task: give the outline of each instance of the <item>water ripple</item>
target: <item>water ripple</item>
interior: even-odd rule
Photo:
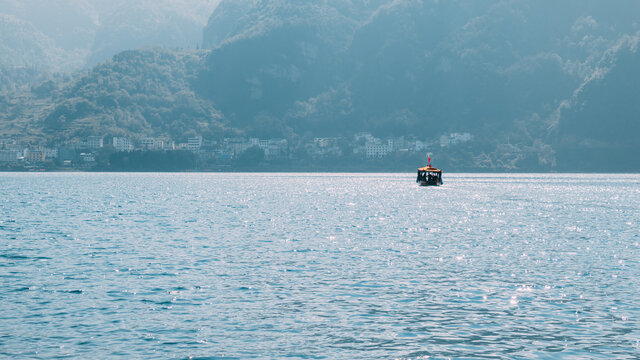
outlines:
[[[245,182],[242,174],[2,174],[0,221],[0,346],[0,356],[11,358],[138,358],[227,359],[262,358],[383,358],[406,359],[445,358],[640,358],[640,233],[640,175],[610,175],[610,181],[594,181],[586,175],[450,175],[442,188],[417,188],[411,174],[253,174],[261,181]]]

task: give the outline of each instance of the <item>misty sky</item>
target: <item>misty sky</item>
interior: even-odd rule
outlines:
[[[0,6],[0,63],[17,66],[33,63],[52,70],[72,70],[104,61],[120,51],[144,46],[159,45],[170,47],[196,47],[201,43],[202,30],[220,0],[143,0],[137,1],[115,0],[2,0]],[[47,62],[42,56],[52,60]]]

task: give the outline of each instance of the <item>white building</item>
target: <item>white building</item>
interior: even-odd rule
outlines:
[[[288,149],[288,144],[287,140],[283,139],[273,139],[267,141],[265,146],[263,149],[265,153],[265,160],[271,160],[275,159],[282,158],[287,155]]]
[[[0,162],[15,162],[18,160],[19,152],[16,150],[0,150]]]
[[[340,138],[321,138],[319,137],[314,139],[313,143],[304,144],[305,146],[308,156],[309,154],[312,158],[337,157],[342,156],[342,150],[339,146],[339,142]]]
[[[469,133],[452,133],[448,135],[442,135],[440,138],[440,145],[441,147],[445,147],[449,145],[452,145],[469,141],[474,137]]]
[[[87,147],[88,149],[95,150],[99,149],[103,147],[103,138],[100,136],[89,136],[86,141]]]
[[[80,156],[80,160],[86,165],[90,165],[94,163],[95,163],[96,160],[94,155],[91,153],[81,153]]]
[[[246,139],[240,138],[223,138],[223,153],[232,157],[235,157],[245,151],[252,146],[250,142],[246,142]]]
[[[427,149],[429,145],[429,143],[418,140],[416,140],[413,146],[413,150],[419,152],[420,152]]]
[[[133,145],[130,139],[129,138],[121,137],[114,137],[113,140],[113,146],[117,152],[128,152],[133,150]]]
[[[250,138],[248,143],[244,143],[244,148],[239,148],[235,151],[236,155],[245,151],[251,147],[257,147],[263,150],[265,155],[265,160],[272,160],[276,159],[281,158],[287,153],[288,149],[288,144],[287,140],[283,139],[277,139],[263,140],[256,138]]]
[[[407,149],[407,144],[403,136],[398,138],[391,138],[387,140],[388,145],[389,149],[390,152],[401,151],[399,150]]]
[[[32,163],[43,162],[45,161],[45,155],[44,151],[40,150],[25,149],[23,155],[25,160]]]
[[[202,147],[203,139],[201,136],[197,136],[189,138],[188,139],[187,143],[187,147],[186,149],[190,151],[198,151]]]
[[[138,139],[138,145],[140,148],[150,150],[155,149],[155,145],[156,141],[154,138],[150,137],[145,137]]]
[[[365,132],[361,132],[354,135],[354,138],[356,142],[360,141],[360,139],[365,139],[366,142],[376,142],[377,138],[375,138],[372,134]]]
[[[314,144],[319,147],[322,148],[336,147],[338,144],[339,139],[334,137],[329,137],[321,138],[319,137],[314,139]]]
[[[365,153],[367,158],[370,159],[378,158],[382,158],[386,156],[390,153],[390,149],[388,144],[374,143],[367,143],[365,146]]]
[[[46,148],[41,148],[43,147],[36,149],[42,151],[43,151],[46,159],[53,159],[58,157],[58,149]]]

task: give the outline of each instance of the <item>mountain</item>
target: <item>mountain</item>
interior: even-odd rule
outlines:
[[[622,37],[620,42],[603,56],[599,69],[593,76],[585,80],[581,87],[577,89],[572,98],[562,104],[557,110],[556,139],[554,145],[558,150],[560,166],[576,171],[586,170],[595,171],[614,163],[619,171],[636,171],[640,165],[640,149],[638,145],[640,104],[638,97],[640,93],[640,53],[638,49],[640,38],[640,32],[632,37]]]
[[[118,5],[114,5],[100,17],[100,25],[97,29],[91,50],[91,54],[88,59],[88,64],[95,64],[105,60],[121,51],[146,46],[161,46],[175,48],[185,48],[194,49],[198,47],[207,18],[216,6],[218,0],[181,1],[177,0],[144,0],[142,1],[121,1]]]
[[[518,168],[518,163],[542,168],[557,166],[556,150],[566,151],[566,141],[558,141],[572,123],[568,113],[556,110],[585,85],[585,81],[602,71],[602,59],[615,50],[622,38],[637,37],[638,25],[634,15],[640,11],[640,3],[633,1],[610,2],[573,0],[561,2],[545,1],[433,1],[403,0],[372,2],[364,1],[327,1],[313,4],[288,1],[223,1],[214,12],[204,33],[203,43],[212,50],[198,79],[200,93],[215,104],[233,126],[258,130],[266,117],[271,119],[271,134],[308,133],[319,135],[339,135],[365,130],[381,136],[397,135],[436,136],[453,132],[470,132],[490,147],[474,155],[483,159],[486,168]],[[637,92],[629,97],[613,97],[608,107],[627,108],[630,101],[637,102]],[[615,144],[619,127],[611,130],[603,141]],[[622,162],[634,161],[628,154]],[[557,121],[565,126],[554,126]]]
[[[79,61],[76,56],[78,54],[71,52],[67,52],[56,46],[55,41],[37,29],[30,23],[9,15],[0,14],[0,63],[5,69],[27,67],[46,69],[52,68],[52,64],[68,64],[72,66],[78,66]]]
[[[88,70],[65,76],[33,75],[34,67],[0,66],[0,76],[16,84],[2,86],[0,130],[8,134],[24,133],[39,139],[78,138],[94,133],[163,136],[181,139],[197,133],[212,139],[231,134],[293,139],[352,135],[366,130],[379,137],[403,136],[430,140],[432,152],[452,168],[491,171],[578,171],[582,169],[601,169],[605,171],[640,171],[635,140],[640,134],[638,123],[638,51],[640,3],[634,0],[605,1],[597,0],[536,1],[514,0],[475,1],[467,0],[328,0],[313,2],[278,0],[243,0],[201,1],[201,12],[177,0],[127,2],[102,0],[87,3],[91,20],[77,25],[93,31],[85,61],[99,61],[124,46],[132,49],[142,44],[162,42],[170,47],[126,50]],[[88,48],[84,45],[73,48],[61,42],[63,31],[43,32],[15,9],[4,19],[15,35],[43,59]],[[468,132],[471,140],[457,146],[440,146],[439,139]],[[195,50],[197,25],[204,26],[201,41],[206,50]],[[10,36],[0,37],[10,50],[19,48]]]
[[[212,137],[225,133],[224,119],[212,105],[195,94],[190,85],[205,54],[201,51],[176,51],[159,48],[150,48],[120,53],[111,60],[95,67],[91,71],[79,74],[65,81],[48,81],[32,88],[28,93],[21,95],[21,100],[5,106],[12,108],[13,115],[1,122],[0,133],[15,134],[19,131],[41,140],[52,142],[77,139],[96,134],[119,136],[150,136],[180,139],[197,134]]]
[[[196,49],[201,39],[202,31],[209,16],[220,0],[144,0],[136,1],[114,0],[5,0],[0,3],[0,64],[6,65],[31,67],[37,65],[41,70],[54,71],[72,71],[87,66],[92,66],[108,59],[122,51],[147,46],[159,46]]]
[[[335,47],[344,47],[348,45],[349,37],[344,37],[355,30],[365,20],[382,7],[387,6],[388,0],[326,0],[315,2],[298,2],[283,0],[239,0],[235,1],[222,1],[212,14],[204,31],[203,44],[209,48],[217,48],[228,43],[264,36],[277,30],[301,27],[307,27],[323,39],[321,41]]]

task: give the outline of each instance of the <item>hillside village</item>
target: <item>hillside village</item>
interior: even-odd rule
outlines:
[[[467,133],[451,133],[434,139],[420,140],[398,137],[382,139],[364,131],[349,138],[337,137],[318,137],[294,144],[285,139],[266,139],[239,137],[216,140],[208,139],[198,136],[189,137],[186,142],[177,143],[169,138],[141,137],[136,138],[93,135],[76,142],[68,142],[57,146],[49,147],[38,144],[26,144],[17,139],[9,138],[0,138],[0,170],[110,170],[114,158],[133,153],[165,154],[175,152],[181,152],[187,154],[196,160],[193,167],[183,170],[225,170],[250,161],[255,165],[275,162],[285,164],[299,160],[348,159],[375,162],[396,154],[409,154],[422,156],[436,149],[470,141],[473,135]]]

